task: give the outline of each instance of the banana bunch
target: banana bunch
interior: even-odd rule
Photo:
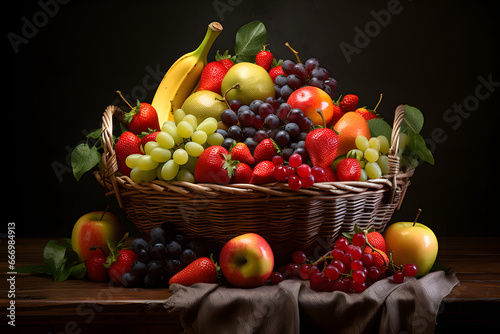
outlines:
[[[208,25],[206,34],[203,40],[197,49],[182,56],[171,66],[160,83],[153,98],[152,105],[157,111],[160,127],[167,121],[173,120],[173,111],[181,107],[185,99],[195,90],[201,76],[203,69],[207,63],[207,56],[210,49],[216,39],[223,29],[222,25],[217,22],[213,22]]]

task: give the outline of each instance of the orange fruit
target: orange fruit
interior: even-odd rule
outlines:
[[[356,149],[355,140],[357,136],[362,135],[368,139],[372,138],[371,137],[369,126],[366,120],[362,116],[355,112],[351,111],[344,114],[337,122],[333,129],[339,133],[339,142],[337,152],[337,157],[343,155],[347,153],[352,149]]]

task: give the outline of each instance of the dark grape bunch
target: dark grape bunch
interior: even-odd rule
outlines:
[[[270,138],[274,140],[282,152],[283,158],[287,161],[290,156],[295,153],[302,155],[304,161],[309,160],[305,148],[305,139],[313,124],[312,120],[308,117],[305,117],[303,111],[297,108],[293,108],[286,102],[280,102],[275,98],[270,97],[265,100],[254,100],[248,105],[244,105],[238,100],[232,100],[230,103],[230,108],[223,111],[221,115],[222,122],[228,127],[227,132],[227,136],[222,145],[228,150],[235,141],[244,143],[249,147],[252,153],[258,143],[267,138]]]
[[[207,256],[208,251],[205,242],[197,239],[189,240],[184,234],[176,232],[170,224],[164,224],[160,227],[155,227],[150,231],[149,240],[141,237],[133,239],[131,246],[132,251],[137,254],[138,260],[133,263],[129,272],[124,274],[122,278],[122,282],[125,287],[135,287],[140,286],[148,288],[167,287],[169,278],[181,270],[197,258],[203,256]]]
[[[288,59],[283,61],[282,66],[283,72],[287,75],[278,75],[275,80],[275,84],[276,98],[283,101],[287,101],[288,97],[296,90],[307,85],[317,87],[325,91],[333,100],[333,93],[337,86],[337,80],[329,76],[329,71],[325,68],[320,66],[319,60],[315,58],[308,58],[305,63],[297,62]]]

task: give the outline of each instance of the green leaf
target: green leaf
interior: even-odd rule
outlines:
[[[384,119],[380,118],[369,119],[368,124],[370,129],[370,133],[372,137],[376,137],[380,135],[383,135],[390,141],[392,133],[392,128]]]
[[[434,158],[431,152],[428,148],[423,137],[419,134],[411,131],[408,134],[408,142],[402,154],[403,158],[411,162],[414,159],[426,162],[433,165],[434,163]]]
[[[29,274],[38,276],[39,275],[52,275],[51,271],[44,265],[26,265],[24,266],[16,267],[16,272],[19,273],[27,273]]]
[[[408,129],[416,133],[420,132],[423,126],[424,122],[424,117],[420,110],[414,107],[408,105],[404,105],[405,112],[403,122],[402,122],[400,131],[403,132],[408,133]]]
[[[87,172],[96,166],[100,162],[101,158],[101,155],[96,146],[90,147],[87,143],[82,143],[77,146],[72,152],[71,157],[71,163],[73,171],[73,174],[77,181],[79,181],[83,174]]]
[[[267,38],[267,31],[263,23],[259,20],[255,20],[242,26],[236,33],[236,37],[234,51],[235,49],[236,62],[254,62],[257,54],[262,48],[262,46],[266,44]]]

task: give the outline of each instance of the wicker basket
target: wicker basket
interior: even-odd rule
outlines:
[[[106,190],[106,195],[114,195],[130,220],[146,238],[152,228],[168,221],[173,222],[177,229],[183,232],[190,238],[207,238],[221,245],[233,237],[248,232],[254,232],[260,234],[271,244],[277,263],[289,261],[292,252],[298,249],[304,250],[311,255],[319,255],[332,246],[341,231],[352,231],[355,224],[363,228],[374,228],[379,231],[383,231],[394,212],[400,206],[406,190],[409,185],[413,170],[401,172],[398,155],[399,129],[404,116],[404,107],[401,105],[396,108],[389,158],[389,175],[379,179],[360,182],[330,182],[316,183],[310,188],[291,191],[285,183],[276,183],[263,185],[241,184],[220,185],[216,184],[202,184],[183,182],[167,182],[159,180],[137,184],[128,177],[118,173],[116,157],[113,147],[113,114],[118,107],[110,106],[105,110],[103,117],[103,133],[104,153],[102,157],[104,169],[94,173],[97,179]]]

